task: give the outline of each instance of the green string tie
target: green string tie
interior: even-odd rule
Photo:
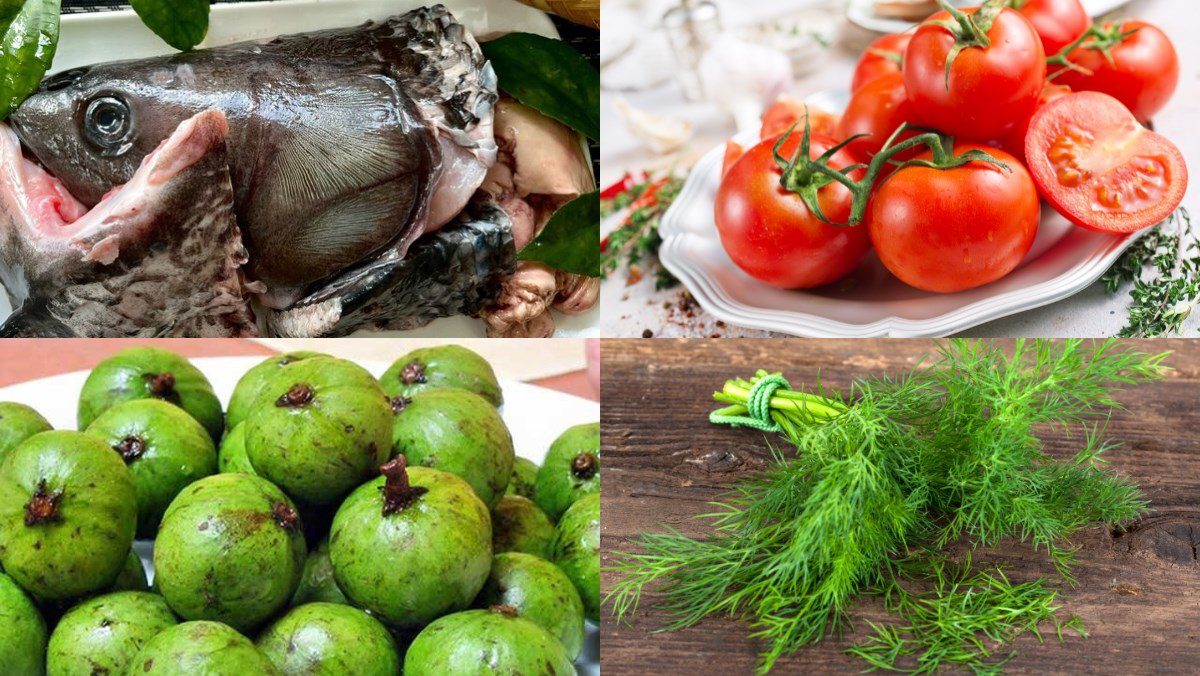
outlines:
[[[790,389],[790,383],[780,374],[768,374],[757,380],[750,390],[745,407],[749,415],[725,415],[716,410],[709,415],[710,422],[716,424],[726,424],[736,427],[747,427],[765,432],[782,433],[782,427],[772,418],[770,402],[776,391],[781,388]]]

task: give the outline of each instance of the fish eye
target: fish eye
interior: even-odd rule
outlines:
[[[132,127],[131,111],[129,107],[122,99],[109,95],[96,98],[90,102],[84,115],[84,135],[87,140],[100,148],[105,156],[121,155],[128,151],[131,146],[129,138]]]

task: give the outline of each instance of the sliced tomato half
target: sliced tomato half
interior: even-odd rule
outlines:
[[[1179,206],[1186,190],[1188,177],[1184,159],[1178,148],[1164,137],[1143,127],[1118,99],[1098,92],[1079,92],[1063,96],[1046,104],[1031,120],[1025,143],[1026,159],[1040,194],[1061,214],[1077,225],[1096,231],[1115,233],[1130,233],[1161,223]]]

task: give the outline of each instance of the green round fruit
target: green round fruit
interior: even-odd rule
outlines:
[[[600,492],[600,423],[573,426],[561,434],[552,444],[538,473],[534,500],[550,518],[557,522],[571,505],[583,496]]]
[[[328,539],[322,539],[315,550],[308,554],[299,586],[290,603],[294,607],[315,602],[350,604],[336,583],[330,556]]]
[[[222,440],[218,455],[218,468],[221,473],[242,473],[258,475],[248,457],[245,446],[245,432],[246,426],[244,422],[238,424],[229,431]]]
[[[143,399],[118,404],[106,410],[95,419],[86,431],[102,440],[123,459],[133,475],[137,494],[138,516],[137,538],[153,539],[166,508],[178,493],[189,484],[217,472],[217,454],[211,438],[198,422],[179,408],[161,400]]]
[[[45,653],[47,641],[47,630],[44,620],[34,603],[13,579],[0,572],[0,641],[0,663],[5,673],[38,675],[45,673]]]
[[[138,347],[125,350],[100,363],[89,375],[81,391],[78,413],[78,429],[86,429],[100,414],[119,403],[143,399],[159,399],[178,406],[200,422],[215,443],[219,441],[224,425],[221,405],[209,382],[201,372],[183,357],[169,351],[151,347]]]
[[[494,407],[478,395],[459,389],[439,389],[417,394],[396,410],[391,436],[393,454],[404,454],[410,463],[450,472],[466,480],[490,509],[496,505],[510,481],[515,456],[512,438],[502,418]]]
[[[442,617],[421,631],[407,651],[404,666],[404,676],[442,676],[448,674],[463,676],[506,674],[536,674],[550,676],[572,676],[576,673],[572,660],[563,645],[546,630],[529,620],[519,617],[511,607],[498,606],[490,609],[470,610]]]
[[[132,591],[147,591],[149,587],[149,582],[140,557],[136,551],[131,550],[121,571],[110,587],[108,587],[107,592]]]
[[[248,418],[267,381],[283,366],[310,358],[328,356],[317,352],[305,351],[297,351],[272,356],[253,367],[242,376],[235,387],[228,404],[225,422],[227,430],[231,430]]]
[[[539,466],[531,460],[521,457],[515,457],[513,469],[509,483],[504,493],[514,495],[519,495],[532,500],[534,497]]]
[[[549,559],[556,532],[554,525],[540,508],[527,498],[514,495],[505,495],[493,511],[493,553],[510,552],[522,552]]]
[[[498,381],[490,364],[478,354],[464,347],[456,345],[444,345],[413,350],[396,361],[383,375],[380,380],[389,397],[411,397],[418,393],[443,388],[459,388],[478,394],[497,408],[504,402]]]
[[[297,588],[307,552],[299,518],[293,504],[278,488],[260,477],[240,473],[214,475],[198,481],[182,491],[166,512],[155,544],[154,559],[157,587],[177,614],[188,620],[217,620],[244,632],[255,628],[285,606]]]
[[[50,431],[52,427],[49,422],[34,409],[23,404],[10,402],[0,402],[0,462],[14,448],[22,442],[35,434],[46,431]]]
[[[195,621],[182,623],[166,629],[148,641],[134,659],[126,674],[132,675],[173,676],[279,676],[280,672],[251,641],[227,625],[209,621]]]
[[[552,559],[574,583],[584,604],[587,618],[599,623],[600,594],[599,590],[600,542],[600,527],[601,513],[599,492],[579,499],[566,513],[558,525]]]
[[[583,604],[571,580],[555,565],[539,557],[521,553],[506,553],[496,555],[489,578],[478,600],[485,607],[512,606],[519,616],[534,622],[558,638],[573,661],[582,651],[585,634],[585,621]]]
[[[50,431],[35,435],[11,451],[0,467],[0,565],[25,589],[39,598],[50,600],[74,598],[97,591],[113,583],[127,561],[136,528],[137,510],[134,478],[120,457],[97,437],[73,431]]]
[[[369,372],[348,361],[327,357],[315,357],[278,367],[261,389],[246,424],[245,445],[249,461],[259,475],[275,483],[296,500],[315,505],[335,505],[350,491],[375,475],[390,453],[392,413],[385,394]]]
[[[453,474],[423,467],[405,468],[404,456],[398,456],[383,467],[385,475],[356,489],[335,513],[330,539],[330,555],[338,586],[353,603],[395,628],[410,628],[425,624],[444,614],[468,607],[483,585],[491,565],[491,524],[487,509],[467,483]]]
[[[380,622],[361,610],[350,606],[330,603],[311,603],[293,609],[265,629],[257,640],[257,646],[283,674],[294,674],[340,676],[351,674],[358,676],[394,676],[400,672],[400,658],[393,638]]]
[[[145,644],[164,630],[176,625],[178,621],[163,598],[159,595],[145,592],[117,592],[87,600],[74,607],[63,616],[50,637],[47,655],[47,672],[53,676],[93,676],[97,674],[121,675]]]

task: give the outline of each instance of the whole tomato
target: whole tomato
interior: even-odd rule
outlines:
[[[924,123],[959,138],[980,140],[1001,139],[1019,122],[1029,117],[1036,105],[1046,74],[1045,56],[1040,39],[1028,20],[1014,10],[1004,7],[1004,0],[989,0],[983,6],[954,12],[942,11],[933,15],[918,27],[905,53],[902,71],[910,100]],[[986,45],[975,37],[976,33],[986,36]],[[960,49],[946,68],[956,47]]]
[[[884,75],[869,82],[854,93],[838,123],[836,138],[845,139],[861,134],[867,135],[851,142],[847,147],[864,161],[877,154],[885,142],[902,123],[913,124],[915,117],[906,92],[902,75],[898,72]],[[911,137],[918,132],[906,130],[897,138],[897,142]]]
[[[1068,86],[1075,91],[1096,91],[1108,94],[1123,103],[1138,120],[1145,123],[1166,104],[1175,91],[1179,78],[1179,64],[1176,52],[1170,39],[1157,27],[1141,21],[1127,21],[1119,23],[1105,23],[1099,28],[1100,38],[1090,38],[1067,56],[1068,60],[1088,72],[1056,68],[1054,75],[1056,83]]]
[[[1028,19],[1040,37],[1046,56],[1057,55],[1062,49],[1079,38],[1091,24],[1091,20],[1080,0],[1010,0],[1010,5]]]
[[[888,34],[874,39],[859,58],[852,78],[851,92],[855,92],[868,82],[880,76],[891,73],[900,73],[903,55],[912,37],[911,33]]]
[[[833,135],[838,119],[835,115],[807,105],[802,101],[782,94],[763,114],[760,139],[776,138],[794,128],[799,132],[803,131],[806,113],[812,134]]]
[[[770,285],[783,288],[811,288],[836,281],[854,269],[870,246],[866,228],[862,226],[837,226],[824,223],[811,213],[799,195],[781,186],[783,171],[773,155],[777,137],[760,142],[750,149],[730,167],[719,188],[715,204],[715,221],[722,244],[731,259],[746,273]],[[846,222],[851,215],[852,195],[841,183],[833,182],[818,188],[817,197],[822,214],[832,222]],[[810,157],[815,159],[837,143],[831,137],[815,135],[811,137]],[[832,169],[842,169],[857,162],[853,155],[844,149],[833,154],[828,163]],[[801,145],[802,133],[794,133],[787,138],[779,152],[790,159]],[[850,177],[859,181],[863,172],[857,169]]]
[[[972,149],[982,150],[1006,165],[1007,169],[982,161],[974,161],[952,169],[937,169],[914,165],[899,169],[877,188],[867,208],[866,222],[878,256],[887,269],[906,284],[925,291],[950,293],[977,287],[1002,278],[1014,269],[1028,252],[1038,231],[1040,205],[1033,181],[1024,166],[1005,151],[974,144],[957,144],[953,151],[959,155]],[[933,155],[926,153],[920,157],[930,159]]]
[[[1032,115],[1013,128],[1000,144],[1000,147],[1024,162],[1025,158],[1025,142],[1032,118],[1048,103],[1071,93],[1070,87],[1052,84],[1048,82],[1044,86],[1036,107]]]

